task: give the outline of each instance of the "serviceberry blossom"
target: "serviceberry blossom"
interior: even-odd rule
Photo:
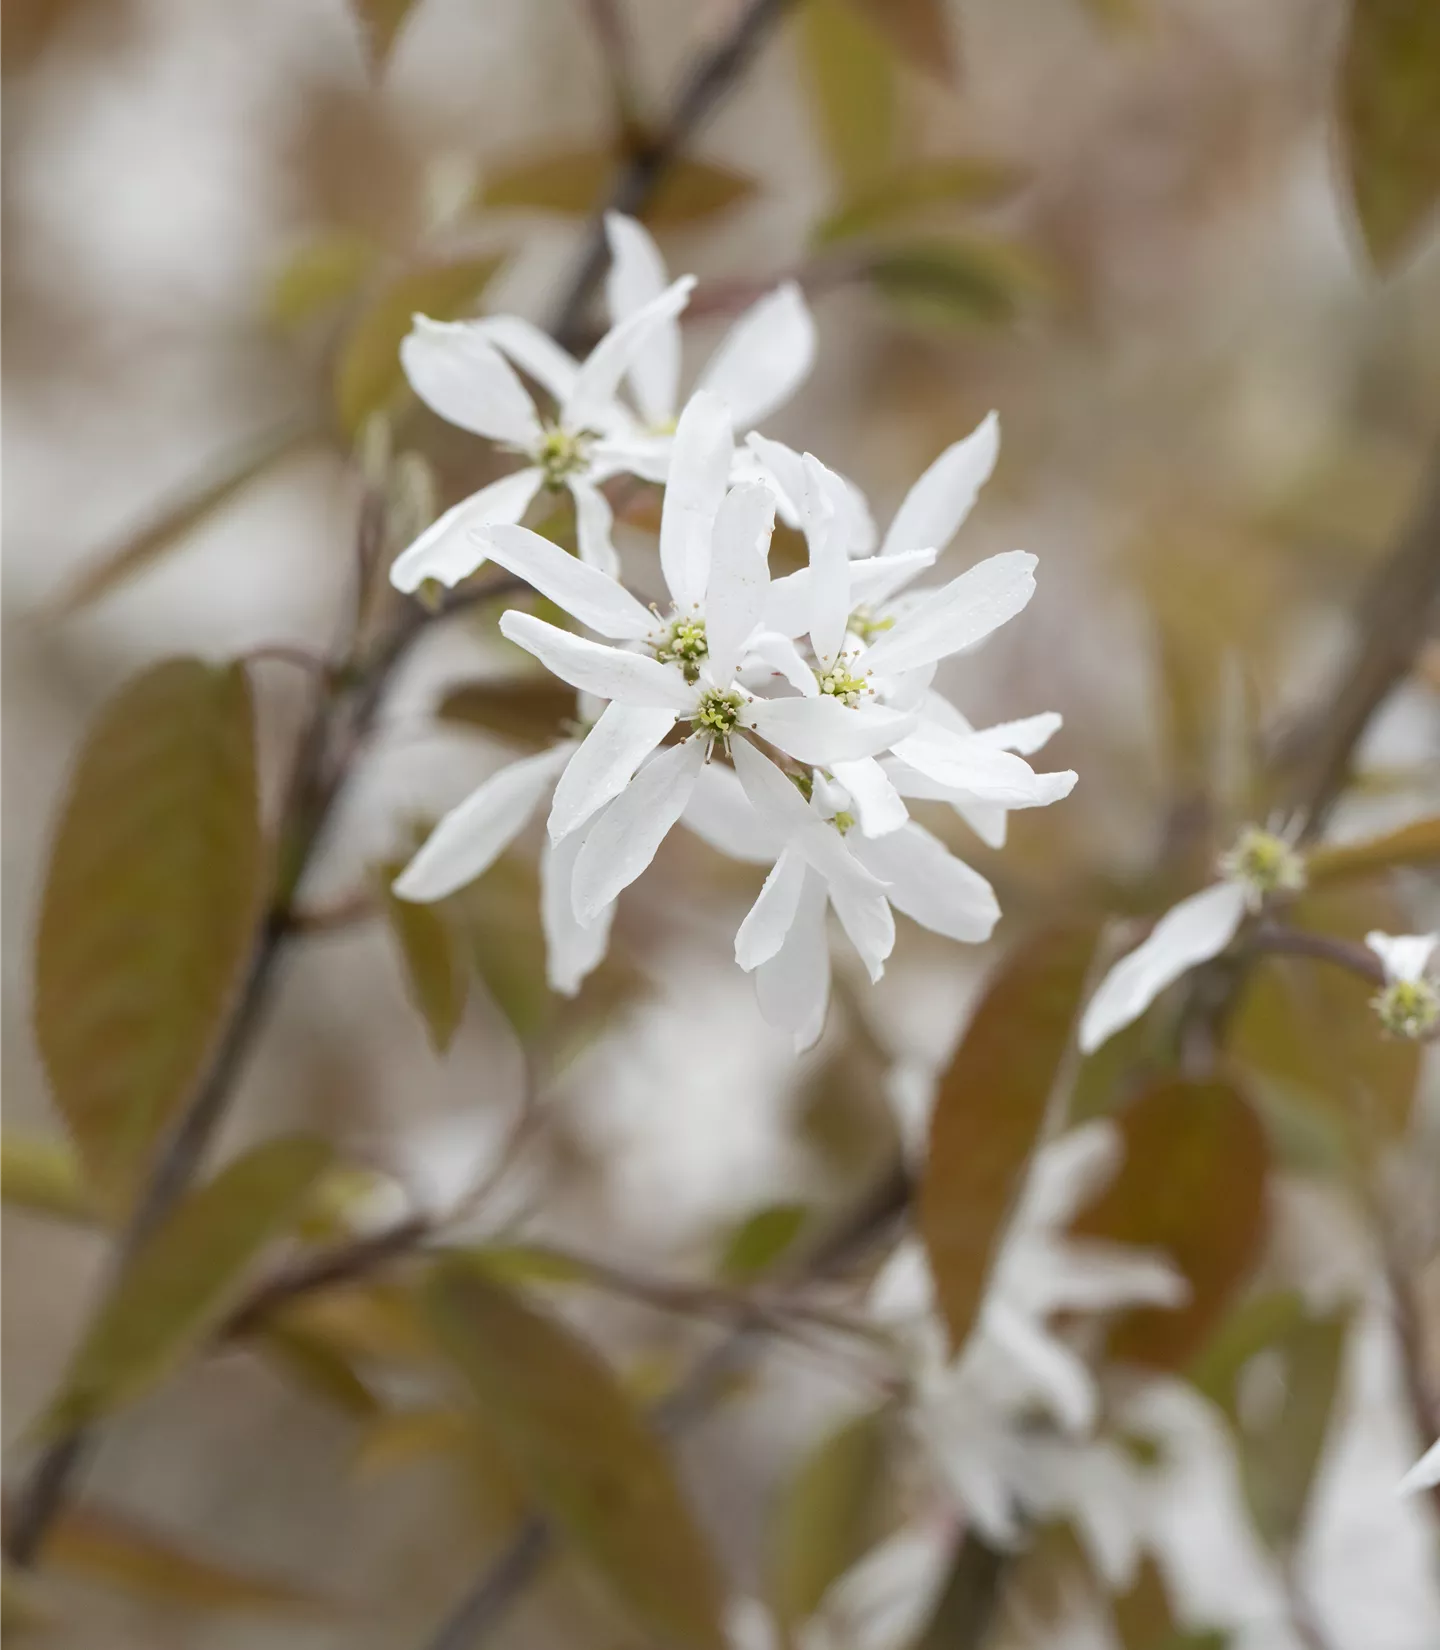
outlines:
[[[1181,901],[1161,918],[1145,941],[1113,966],[1090,999],[1080,1023],[1079,1044],[1083,1052],[1093,1052],[1117,1032],[1140,1017],[1162,992],[1191,969],[1219,955],[1229,946],[1247,915],[1259,911],[1271,897],[1303,890],[1306,879],[1303,857],[1279,834],[1248,825],[1219,863],[1222,880]]]
[[[1440,1485],[1440,1441],[1437,1441],[1404,1476],[1397,1487],[1397,1493],[1403,1495],[1411,1494]]]
[[[634,414],[618,397],[623,378],[656,332],[675,321],[687,302],[695,280],[687,275],[665,288],[610,329],[581,364],[532,324],[516,316],[495,316],[472,321],[440,322],[419,315],[401,347],[401,362],[414,393],[441,418],[504,447],[524,460],[522,467],[481,489],[440,516],[396,560],[389,575],[396,588],[410,593],[430,579],[451,587],[484,563],[484,549],[471,532],[489,523],[518,523],[538,493],[568,491],[574,501],[580,558],[590,565],[614,572],[616,561],[610,537],[612,511],[600,486],[616,475],[628,473],[653,478],[658,456]],[[554,399],[554,416],[544,416],[518,377],[507,355]]]
[[[1440,1024],[1440,991],[1425,974],[1440,938],[1437,934],[1391,936],[1379,931],[1373,931],[1366,935],[1366,945],[1380,959],[1385,975],[1386,985],[1372,1000],[1372,1005],[1384,1029],[1395,1036],[1413,1039],[1427,1038]]]

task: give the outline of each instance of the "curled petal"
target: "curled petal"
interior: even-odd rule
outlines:
[[[800,287],[791,280],[755,303],[738,318],[703,371],[698,386],[719,395],[730,408],[737,429],[752,428],[788,401],[808,376],[814,361],[816,337],[814,323]]]
[[[475,533],[491,525],[517,523],[541,486],[542,474],[537,468],[526,468],[500,479],[452,507],[421,533],[390,567],[391,584],[408,594],[431,578],[451,588],[486,562],[487,549],[475,540]]]
[[[882,546],[885,555],[929,546],[942,551],[955,535],[972,508],[979,491],[992,472],[998,455],[999,428],[997,415],[992,411],[970,435],[945,450],[918,479],[897,511]]]

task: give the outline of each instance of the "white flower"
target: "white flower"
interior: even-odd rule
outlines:
[[[1397,1494],[1405,1495],[1440,1485],[1440,1441],[1437,1441],[1404,1476],[1397,1487]]]
[[[1221,954],[1234,938],[1247,914],[1257,910],[1270,895],[1304,887],[1304,861],[1281,836],[1250,826],[1242,831],[1234,848],[1221,857],[1220,868],[1226,879],[1182,900],[1162,917],[1143,943],[1114,964],[1089,1001],[1079,1027],[1079,1046],[1084,1053],[1091,1053],[1117,1032],[1140,1017],[1157,997],[1190,969]]]
[[[419,315],[400,349],[403,368],[414,392],[441,418],[511,449],[527,461],[523,467],[484,488],[445,513],[396,559],[389,577],[398,590],[410,592],[429,579],[452,587],[484,562],[483,548],[471,532],[490,523],[518,523],[540,489],[568,490],[574,499],[580,559],[611,571],[616,565],[610,538],[612,512],[599,486],[621,472],[651,475],[655,464],[634,417],[618,398],[620,382],[655,332],[674,321],[687,301],[695,280],[684,276],[611,329],[580,364],[531,323],[510,315],[446,324]],[[546,423],[502,351],[555,398],[555,422]]]
[[[1384,1028],[1393,1035],[1414,1039],[1426,1037],[1440,1024],[1440,993],[1433,982],[1426,977],[1426,971],[1440,935],[1389,936],[1377,930],[1366,935],[1366,944],[1381,961],[1386,980],[1384,988],[1371,1002]]]
[[[987,939],[1000,913],[991,885],[920,826],[904,821],[898,831],[869,839],[856,830],[850,795],[818,769],[809,776],[810,799],[760,752],[739,742],[733,748],[734,767],[763,834],[769,838],[774,865],[735,939],[736,962],[754,975],[761,1012],[770,1023],[793,1034],[798,1050],[811,1046],[823,1028],[831,983],[825,911],[832,906],[873,981],[880,979],[895,938],[892,905],[931,930],[964,942]]]

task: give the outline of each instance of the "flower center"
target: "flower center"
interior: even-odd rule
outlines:
[[[862,695],[873,691],[869,685],[868,676],[854,674],[849,663],[842,659],[828,670],[816,672],[817,681],[821,694],[834,697],[851,708],[857,707]]]
[[[698,731],[709,734],[712,739],[727,740],[737,725],[745,701],[742,695],[734,689],[724,692],[710,688],[701,695],[692,723]]]
[[[1277,892],[1292,892],[1305,888],[1307,879],[1303,859],[1290,844],[1276,834],[1248,825],[1241,832],[1234,847],[1220,859],[1220,869],[1227,878],[1244,884],[1251,896],[1258,900]]]
[[[1372,1005],[1384,1029],[1393,1035],[1410,1039],[1424,1038],[1440,1024],[1440,993],[1427,979],[1411,981],[1393,981],[1372,1000]]]
[[[655,657],[661,662],[672,662],[678,664],[687,682],[693,683],[698,680],[700,660],[708,655],[705,620],[698,617],[676,617],[654,645]]]
[[[862,606],[853,611],[847,623],[848,632],[867,644],[876,636],[892,629],[895,623],[894,616],[880,617],[873,616],[869,609]]]
[[[836,829],[844,836],[856,823],[855,815],[848,811],[840,811],[834,814],[832,822]]]
[[[594,432],[586,430],[572,432],[557,426],[547,426],[532,456],[535,463],[544,473],[544,484],[548,489],[557,490],[563,486],[567,477],[584,470],[589,462],[589,448],[596,437]]]

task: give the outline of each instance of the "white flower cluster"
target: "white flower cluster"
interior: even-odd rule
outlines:
[[[879,547],[864,497],[835,471],[749,429],[792,394],[812,364],[814,329],[798,289],[786,285],[739,318],[676,419],[681,313],[693,282],[668,283],[657,249],[638,223],[610,218],[612,327],[583,364],[514,316],[443,325],[419,318],[401,353],[412,387],[440,416],[520,452],[526,465],[450,510],[395,561],[391,580],[407,592],[432,579],[451,586],[490,560],[570,614],[589,636],[512,609],[500,630],[580,693],[580,733],[502,770],[444,818],[394,886],[403,899],[438,900],[481,874],[550,797],[541,897],[552,986],[572,993],[603,956],[617,896],[642,874],[677,821],[732,857],[771,866],[762,890],[736,935],[736,963],[755,977],[762,1014],[806,1048],[822,1031],[831,981],[825,917],[830,907],[875,980],[894,945],[894,910],[960,942],[987,939],[1000,913],[990,884],[908,816],[907,798],[948,802],[987,843],[1003,843],[1007,810],[1045,805],[1069,794],[1075,773],[1036,773],[1025,760],[1061,725],[1050,713],[978,731],[931,686],[938,662],[975,645],[1022,609],[1033,595],[1035,557],[1020,551],[994,556],[935,589],[908,589],[956,533],[995,463],[999,434],[994,416],[942,454],[912,487]],[[665,484],[658,551],[664,598],[646,603],[620,582],[601,483],[623,472]],[[577,509],[579,559],[517,522],[540,489],[569,489]],[[776,514],[805,533],[809,566],[772,580],[767,556]],[[513,369],[517,366],[549,392],[559,411],[545,423]]]

